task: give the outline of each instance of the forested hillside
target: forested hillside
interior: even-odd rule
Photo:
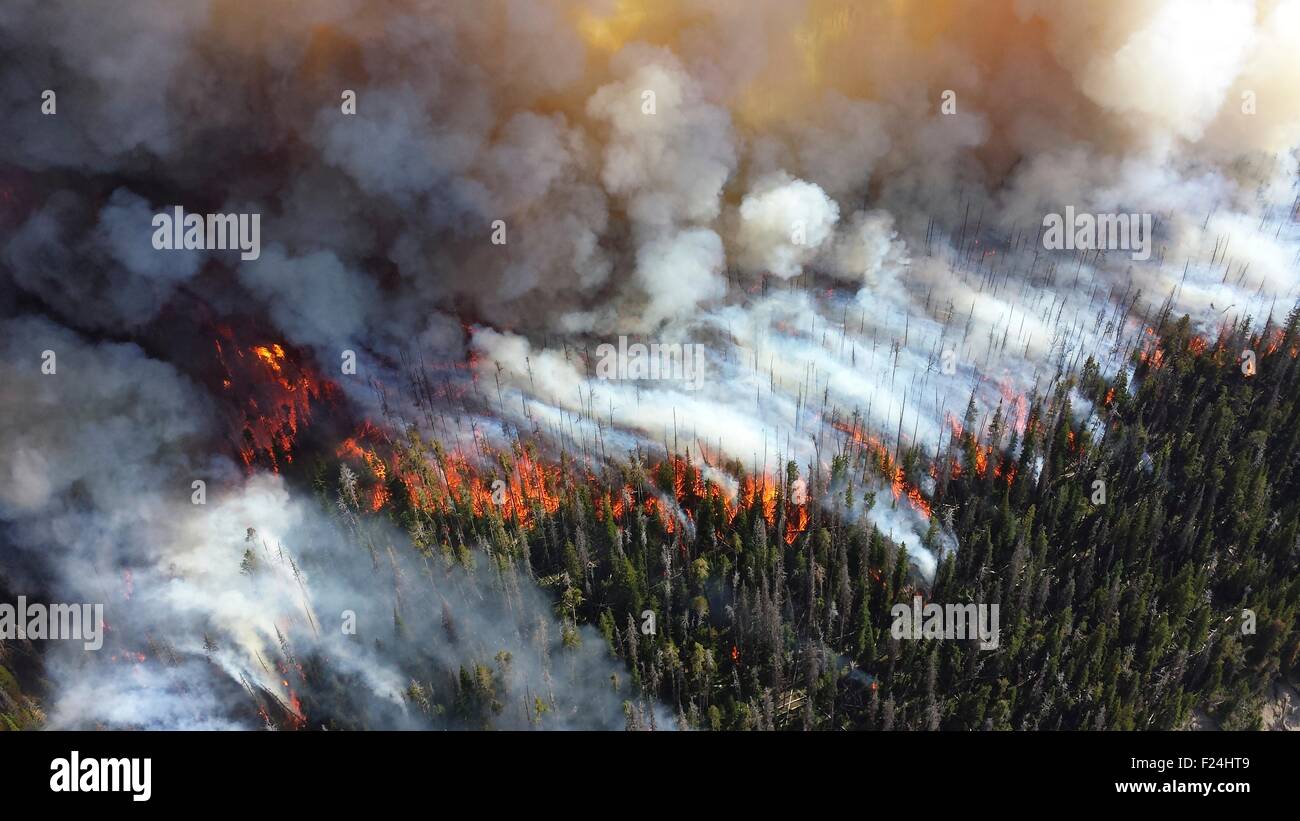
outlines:
[[[624,660],[636,694],[626,704],[629,728],[656,725],[647,704],[657,697],[683,726],[715,729],[1150,729],[1183,727],[1202,708],[1225,728],[1257,727],[1264,690],[1300,665],[1299,313],[1252,336],[1245,325],[1208,342],[1165,317],[1129,353],[1133,380],[1106,381],[1090,359],[1077,377],[1061,378],[1049,395],[1031,398],[1022,434],[1002,410],[983,422],[971,407],[944,454],[898,453],[856,431],[856,416],[833,422],[840,432],[828,473],[791,463],[772,484],[746,473],[745,465],[723,466],[741,489],[733,503],[687,456],[653,464],[632,458],[619,476],[574,480],[578,467],[565,464],[554,483],[540,472],[531,497],[501,506],[481,501],[467,483],[448,510],[413,503],[411,473],[366,470],[378,460],[353,460],[352,506],[360,516],[395,516],[432,561],[468,567],[473,575],[529,574],[552,591],[567,643],[581,641],[575,623],[597,624],[611,651]],[[919,593],[926,601],[999,603],[1001,646],[983,652],[974,641],[900,640],[890,637],[890,607]],[[925,546],[939,550],[948,529],[961,547],[945,551],[931,583],[910,567],[906,552],[922,546],[893,543],[856,512],[893,484],[897,506],[913,501],[932,515]],[[494,663],[412,683],[412,699],[446,706],[465,726],[491,726],[495,710]],[[456,468],[439,448],[414,439],[402,444],[402,464],[454,477]],[[362,513],[355,482],[370,485],[381,514]],[[674,524],[655,499],[676,499],[691,527]],[[334,465],[318,465],[322,499],[332,504]],[[534,464],[532,446],[515,448],[524,466]],[[912,491],[934,478],[932,500]],[[501,459],[501,476],[520,469],[508,456]],[[811,501],[796,505],[802,477]]]

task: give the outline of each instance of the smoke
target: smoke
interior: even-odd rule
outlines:
[[[647,293],[648,300],[642,309],[637,327],[651,330],[669,318],[692,314],[700,303],[717,299],[725,294],[725,283],[722,277],[724,258],[722,242],[715,232],[705,229],[691,229],[648,242],[640,247],[637,254],[636,278]]]
[[[269,315],[275,326],[297,343],[316,349],[324,360],[337,359],[340,350],[358,347],[368,327],[382,321],[378,290],[372,281],[348,270],[333,253],[323,250],[296,257],[289,257],[280,246],[272,246],[264,251],[259,260],[241,264],[238,270],[239,279],[250,295],[266,303]]]
[[[820,246],[830,237],[839,218],[839,206],[816,185],[791,178],[782,171],[757,182],[754,187],[743,199],[739,208],[740,226],[736,243],[739,250],[738,264],[747,271],[757,273],[769,272],[782,279],[789,279],[802,273],[805,264],[811,261]]]
[[[827,272],[851,284],[860,284],[868,287],[879,286],[883,277],[895,278],[910,263],[905,244],[899,240],[892,215],[883,211],[854,213],[851,222],[834,241],[831,256],[824,268]]]
[[[450,675],[488,660],[496,668],[502,711],[497,726],[528,727],[532,719],[519,708],[531,694],[557,703],[546,727],[622,727],[622,700],[635,697],[608,684],[616,668],[593,628],[578,631],[578,647],[561,647],[561,633],[543,593],[508,567],[482,581],[453,566],[436,572],[428,561],[419,561],[405,534],[381,522],[352,522],[358,530],[350,539],[315,505],[300,498],[281,477],[261,472],[245,479],[232,463],[216,454],[214,425],[195,384],[131,344],[93,344],[45,320],[18,317],[0,328],[0,376],[14,389],[3,394],[5,452],[0,463],[0,508],[7,534],[6,575],[62,601],[103,602],[109,641],[100,655],[61,645],[47,653],[46,669],[59,685],[49,717],[53,728],[108,726],[200,729],[257,726],[255,712],[238,709],[241,684],[287,700],[297,694],[346,721],[365,716],[364,726],[417,727],[434,719],[406,701],[422,661]],[[39,359],[43,350],[57,351],[53,377],[19,364]],[[193,504],[191,481],[196,476],[206,483],[206,504]],[[511,544],[482,545],[484,563]],[[447,684],[424,680],[426,690]]]
[[[615,462],[632,450],[733,458],[753,472],[823,472],[854,426],[889,452],[940,453],[973,396],[978,429],[998,410],[1022,426],[1024,402],[1092,355],[1109,374],[1124,368],[1129,341],[1162,306],[1190,314],[1198,333],[1285,313],[1297,297],[1295,184],[1300,127],[1300,2],[960,0],[927,3],[501,0],[483,3],[278,0],[261,4],[133,0],[108,7],[20,0],[0,10],[0,44],[13,68],[0,77],[0,267],[5,389],[0,444],[1,575],[69,597],[105,599],[131,614],[119,634],[169,647],[177,663],[113,667],[50,653],[56,725],[248,726],[234,707],[250,689],[285,699],[281,635],[369,695],[348,709],[386,727],[420,723],[406,655],[418,644],[449,669],[511,647],[510,692],[540,692],[562,663],[550,659],[561,628],[532,580],[501,578],[494,598],[420,581],[419,553],[401,532],[364,534],[382,548],[379,561],[331,529],[305,489],[235,463],[221,414],[231,400],[212,373],[211,327],[226,322],[301,351],[342,389],[343,415],[410,426],[450,447],[532,431],[561,449]],[[227,251],[154,251],[149,217],[179,204],[191,212],[260,213],[264,251],[254,262]],[[1042,218],[1064,210],[1154,215],[1154,254],[1046,251],[1039,240]],[[589,352],[625,333],[646,342],[703,345],[706,375],[698,391],[681,380],[608,381],[597,376]],[[571,726],[622,724],[599,639],[588,637],[564,665]],[[867,519],[906,544],[924,575],[935,559],[920,547],[930,519],[882,485]],[[431,421],[404,391],[407,362],[445,366],[449,418]],[[406,629],[379,649],[335,636],[343,609],[372,631]],[[451,642],[437,617],[444,600],[476,647]],[[267,541],[257,572],[241,572],[242,555]],[[190,504],[193,480],[208,481],[209,505]],[[57,376],[40,373],[42,351],[58,354]],[[57,114],[41,113],[44,90],[57,93]],[[337,370],[348,350],[357,355],[356,375]],[[356,93],[356,114],[343,113],[345,91]],[[134,593],[119,602],[127,570]]]

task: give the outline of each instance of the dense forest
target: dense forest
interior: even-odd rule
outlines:
[[[973,402],[944,454],[895,453],[856,431],[856,416],[833,423],[844,435],[827,472],[790,462],[771,485],[736,462],[722,466],[743,490],[732,503],[686,455],[652,464],[633,456],[616,476],[579,482],[576,465],[563,466],[553,488],[538,469],[536,493],[504,505],[482,504],[467,482],[443,508],[413,503],[412,474],[455,475],[452,457],[414,436],[400,446],[406,474],[363,458],[341,495],[331,479],[338,464],[317,466],[321,500],[354,517],[389,516],[399,520],[428,559],[481,575],[526,574],[550,590],[568,642],[581,641],[576,624],[595,624],[631,679],[625,706],[628,728],[655,727],[654,700],[669,706],[681,727],[712,729],[1158,729],[1187,727],[1195,711],[1224,728],[1258,728],[1264,692],[1275,679],[1300,673],[1300,476],[1296,475],[1300,444],[1300,311],[1252,335],[1246,322],[1210,342],[1191,334],[1188,320],[1161,317],[1140,344],[1125,352],[1133,367],[1108,382],[1094,361],[1029,402],[1021,433],[1004,407],[980,424]],[[890,607],[920,594],[927,602],[1000,604],[1001,646],[985,652],[973,641],[892,638]],[[488,727],[502,707],[493,658],[471,668],[412,682],[409,698],[467,727]],[[931,515],[925,547],[942,551],[932,582],[922,579],[908,560],[909,545],[894,543],[857,513],[894,487],[894,505],[907,504],[927,472],[933,480],[933,499],[916,501]],[[535,463],[533,447],[520,445],[497,466],[503,476]],[[677,499],[691,526],[657,515],[656,499]],[[358,481],[387,504],[371,515],[357,496]],[[961,548],[942,550],[945,527]]]

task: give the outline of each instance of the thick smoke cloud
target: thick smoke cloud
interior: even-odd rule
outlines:
[[[358,352],[358,377],[337,379],[351,413],[430,427],[401,393],[403,361],[454,363],[461,396],[451,425],[421,432],[451,439],[537,430],[559,447],[618,457],[630,450],[694,449],[771,470],[793,459],[806,475],[825,466],[844,438],[830,423],[856,417],[871,434],[938,453],[974,395],[979,425],[1093,355],[1110,372],[1123,368],[1127,340],[1166,303],[1212,337],[1224,323],[1285,313],[1297,294],[1295,188],[1300,127],[1300,2],[953,0],[926,3],[504,0],[482,3],[346,0],[81,3],[19,0],[0,9],[0,105],[0,279],[5,386],[0,451],[3,576],[64,595],[118,600],[130,570],[130,622],[173,647],[177,665],[136,671],[137,682],[53,652],[56,725],[244,726],[231,707],[247,683],[275,692],[280,676],[250,660],[255,649],[276,656],[281,628],[363,682],[370,719],[388,727],[413,723],[400,641],[382,652],[318,638],[306,623],[304,594],[322,620],[345,608],[391,626],[396,598],[418,569],[325,571],[350,546],[332,537],[299,489],[233,464],[198,323],[228,320],[300,350],[332,375],[345,349]],[[437,587],[481,645],[447,649],[450,666],[494,644],[513,647],[518,686],[542,681],[558,627],[530,579],[501,581],[517,606],[509,617]],[[260,213],[263,255],[246,263],[227,251],[154,252],[148,218],[178,204],[191,211]],[[1153,214],[1152,258],[1045,250],[1038,238],[1044,214],[1064,210]],[[698,391],[674,380],[619,382],[597,378],[591,352],[625,334],[649,342],[703,344],[707,377]],[[617,697],[580,686],[607,681],[607,663],[590,638],[572,677],[573,726],[622,722]],[[918,546],[928,522],[913,510],[880,502],[864,515],[908,546],[923,574],[935,560]],[[279,540],[305,569],[298,579],[268,546],[261,577],[240,572],[246,528]],[[407,641],[449,647],[435,620],[410,617]],[[202,516],[188,500],[193,478],[209,480],[214,501]],[[58,352],[58,376],[39,373],[44,349]],[[76,680],[104,685],[93,710]],[[57,114],[41,114],[43,90],[57,92]],[[356,92],[357,114],[340,111],[344,90]]]
[[[53,728],[108,726],[204,729],[258,726],[240,687],[256,687],[287,701],[290,687],[341,716],[365,716],[367,726],[418,727],[433,719],[406,702],[416,660],[432,659],[447,674],[506,652],[501,697],[514,697],[499,725],[529,727],[529,718],[516,707],[528,693],[557,700],[558,713],[547,726],[621,728],[623,699],[635,696],[609,687],[615,667],[596,631],[584,627],[578,649],[561,649],[561,631],[541,590],[508,570],[494,580],[489,597],[459,569],[430,574],[404,535],[385,525],[350,519],[372,551],[383,551],[383,565],[274,474],[245,477],[218,450],[199,389],[170,366],[127,344],[94,344],[43,319],[17,318],[0,325],[0,375],[10,387],[0,401],[4,421],[0,503],[7,539],[4,568],[9,581],[58,601],[102,603],[108,636],[103,651],[83,654],[80,642],[56,646],[47,653],[47,669],[60,685],[48,715]],[[56,351],[56,374],[46,376],[24,366],[46,350]],[[301,679],[297,665],[328,657],[327,672]],[[207,505],[192,505],[192,478],[207,482]],[[341,629],[346,612],[354,614],[355,635]],[[482,562],[509,545],[487,546]]]

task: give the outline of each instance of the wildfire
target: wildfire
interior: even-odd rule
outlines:
[[[854,425],[837,421],[833,426],[847,435],[856,443],[869,451],[877,462],[883,476],[889,479],[891,492],[895,500],[906,499],[910,506],[928,519],[932,513],[932,507],[917,487],[908,481],[901,466],[897,465],[887,446],[879,439],[860,430]]]
[[[1215,365],[1238,364],[1242,359],[1225,355],[1230,345],[1232,335],[1226,326],[1221,328],[1217,340],[1211,345],[1209,338],[1197,335],[1190,336],[1185,343],[1185,350],[1197,359],[1208,356]],[[1286,335],[1286,328],[1274,327],[1266,334],[1253,335],[1245,344],[1249,350],[1257,352],[1258,358],[1263,359],[1282,351],[1292,359],[1300,358],[1300,341],[1293,342],[1289,348],[1283,351]],[[1168,348],[1166,340],[1162,340],[1154,328],[1146,327],[1144,331],[1143,340],[1136,354],[1137,360],[1153,370],[1159,370],[1167,361],[1166,352]],[[1113,394],[1112,390],[1107,395],[1107,405]]]
[[[614,521],[622,523],[638,507],[650,521],[657,521],[665,534],[676,534],[682,521],[694,522],[704,504],[722,512],[720,517],[711,520],[713,527],[725,528],[733,523],[742,510],[758,510],[770,528],[777,526],[778,484],[774,476],[740,476],[738,491],[709,479],[686,458],[674,457],[649,467],[650,475],[666,475],[672,493],[658,494],[653,487],[626,483],[613,491],[592,471],[577,476],[570,462],[559,465],[542,461],[520,442],[501,452],[484,441],[478,443],[475,455],[398,446],[373,424],[364,423],[335,449],[336,457],[356,466],[358,505],[372,514],[391,506],[396,484],[399,498],[413,509],[430,514],[467,513],[475,518],[497,515],[527,530],[538,524],[539,516],[556,514],[565,498],[576,503],[575,489],[585,484],[591,491],[595,516],[602,521],[608,510]],[[789,543],[808,528],[810,512],[806,504],[790,504],[782,537]],[[916,508],[928,513],[929,505],[915,490],[908,496]]]
[[[359,443],[357,437],[350,437],[343,442],[336,451],[336,456],[357,459],[365,463],[377,480],[381,482],[385,481],[387,474],[387,469],[383,460],[374,450],[363,448]],[[373,430],[372,426],[367,426],[366,430]]]
[[[644,508],[646,515],[651,518],[658,518],[666,533],[671,534],[675,533],[675,523],[672,517],[669,513],[660,503],[659,499],[653,496],[650,496],[645,499]]]
[[[405,490],[408,504],[419,511],[447,513],[464,504],[475,517],[481,517],[494,510],[504,519],[517,521],[525,528],[532,526],[536,509],[551,515],[559,509],[561,499],[562,471],[560,467],[543,465],[520,446],[510,454],[494,454],[501,463],[513,462],[512,469],[502,478],[483,474],[467,455],[457,452],[447,454],[432,462],[401,452],[372,424],[364,423],[355,435],[345,440],[336,450],[336,457],[365,466],[370,486],[366,492],[367,506],[371,512],[378,512],[392,501],[388,483],[391,477],[396,477]],[[617,505],[620,516],[625,503],[620,499]]]
[[[293,722],[296,728],[301,728],[306,722],[306,717],[303,713],[301,701],[295,692],[290,689],[289,696],[289,707],[293,714]]]
[[[972,435],[970,444],[974,451],[974,469],[977,477],[982,479],[987,475],[990,457],[994,455],[992,445],[983,445],[974,440]],[[1004,479],[1009,485],[1013,482],[1017,472],[1014,464],[1007,465],[1004,470],[1004,460],[999,458],[993,467],[993,478],[998,479]],[[966,435],[962,424],[949,415],[948,419],[955,440],[962,440]],[[958,479],[964,474],[961,464],[952,464],[951,469],[951,478]]]
[[[1164,357],[1164,350],[1154,328],[1144,328],[1145,338],[1142,348],[1138,353],[1139,362],[1146,364],[1152,369],[1158,369],[1162,366]]]
[[[1003,380],[999,386],[999,391],[1008,409],[1008,419],[1018,433],[1023,434],[1028,420],[1028,401],[1026,396],[1014,390],[1009,380]]]
[[[625,485],[620,492],[618,497],[612,503],[611,508],[613,516],[615,520],[621,520],[624,512],[629,506],[634,494],[634,489],[629,485]]]
[[[775,525],[777,496],[777,489],[774,481],[770,481],[764,476],[762,495],[763,516],[769,526]]]
[[[310,422],[314,404],[332,395],[335,386],[323,380],[279,343],[245,346],[239,344],[231,327],[220,327],[214,343],[217,360],[223,372],[220,384],[239,402],[231,411],[230,430],[241,459],[250,470],[260,462],[275,472],[293,462],[296,438],[302,428]]]
[[[776,527],[780,498],[778,481],[771,475],[740,477],[738,492],[709,479],[686,458],[672,456],[664,463],[651,466],[650,474],[665,476],[672,495],[657,495],[652,488],[623,484],[617,491],[611,490],[590,470],[576,478],[571,466],[541,462],[530,448],[518,443],[506,451],[497,451],[485,442],[478,442],[475,458],[458,451],[446,453],[397,446],[373,424],[365,423],[335,449],[336,457],[359,466],[357,496],[359,506],[374,514],[392,505],[394,485],[410,508],[434,515],[461,511],[477,518],[496,514],[526,530],[536,525],[540,515],[555,515],[564,499],[576,500],[574,489],[584,484],[593,491],[595,517],[604,520],[607,511],[619,523],[638,506],[648,519],[657,521],[667,535],[676,533],[680,521],[694,522],[703,504],[722,514],[710,520],[715,528],[731,525],[742,510],[758,512],[769,527]],[[884,445],[872,437],[855,434],[856,441],[869,447],[890,480],[891,492],[925,517],[932,516],[932,506],[917,486],[909,482]],[[809,502],[786,500],[783,539],[788,546],[807,530],[812,517]]]
[[[285,358],[284,349],[278,344],[274,344],[270,347],[262,346],[254,346],[250,349],[261,361],[275,373],[278,374],[282,372],[282,363]]]
[[[906,491],[908,500],[915,510],[921,513],[928,519],[932,514],[932,508],[929,502],[923,497],[918,489],[914,487],[908,487]]]
[[[758,478],[751,476],[745,476],[741,484],[740,494],[734,506],[728,504],[727,509],[729,522],[733,520],[736,514],[742,509],[748,510],[753,508],[756,498],[761,505],[762,515],[768,526],[775,526],[777,507],[777,488],[774,478],[769,476]]]
[[[806,504],[803,504],[794,506],[791,516],[787,518],[786,529],[784,539],[787,545],[791,545],[799,535],[806,530],[809,522],[809,512]]]
[[[1256,337],[1251,340],[1251,347],[1261,351],[1260,358],[1264,358],[1273,355],[1281,349],[1286,337],[1286,332],[1284,328],[1274,328],[1266,341],[1262,337]],[[1294,342],[1286,352],[1289,357],[1293,359],[1300,358],[1300,341]],[[1222,348],[1223,344],[1221,339],[1219,348]]]

